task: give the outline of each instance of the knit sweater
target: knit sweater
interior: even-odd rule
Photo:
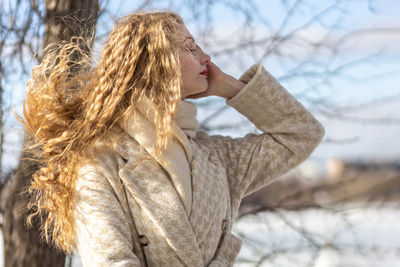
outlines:
[[[240,79],[247,84],[243,89],[226,103],[244,115],[264,133],[258,134],[250,133],[241,138],[215,135],[210,137],[205,131],[197,129],[196,108],[193,103],[182,101],[179,105],[174,126],[174,138],[163,155],[157,156],[153,153],[155,131],[150,122],[153,115],[149,102],[144,101],[135,114],[121,120],[119,132],[93,147],[87,161],[82,163],[78,176],[75,199],[76,243],[84,266],[232,266],[241,246],[241,240],[231,233],[232,223],[237,215],[241,200],[247,195],[268,184],[305,160],[320,142],[324,134],[324,130],[320,123],[260,65],[253,65]]]

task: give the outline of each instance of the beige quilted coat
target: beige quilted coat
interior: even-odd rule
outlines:
[[[324,134],[324,130],[320,123],[260,65],[254,65],[240,79],[247,84],[238,94],[225,102],[245,116],[261,130],[262,134],[248,134],[240,139],[223,136],[210,136],[202,130],[197,130],[196,107],[192,102],[181,101],[174,126],[176,136],[162,156],[153,155],[152,146],[155,141],[155,132],[149,121],[154,115],[146,102],[138,110],[137,115],[121,120],[119,132],[90,149],[92,157],[82,164],[79,173],[75,201],[76,238],[77,248],[84,266],[232,266],[241,246],[241,240],[231,233],[232,225],[243,197],[264,186],[304,161],[320,142]]]

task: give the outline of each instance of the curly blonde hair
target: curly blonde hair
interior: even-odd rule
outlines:
[[[176,36],[179,25],[183,25],[182,19],[173,12],[134,13],[122,18],[114,26],[97,65],[92,66],[90,52],[83,48],[84,39],[76,37],[67,42],[50,47],[46,56],[38,67],[33,68],[24,103],[24,118],[18,117],[25,126],[28,133],[33,137],[34,143],[30,148],[41,167],[34,175],[28,192],[32,197],[28,205],[31,212],[26,221],[31,225],[36,216],[42,219],[41,224],[42,235],[46,241],[67,252],[76,247],[74,240],[75,229],[73,211],[75,189],[77,177],[77,170],[87,148],[116,129],[119,120],[125,115],[135,110],[135,106],[143,97],[147,97],[155,108],[154,124],[158,135],[155,151],[163,151],[172,135],[172,121],[175,114],[177,105],[181,98],[181,77]]]

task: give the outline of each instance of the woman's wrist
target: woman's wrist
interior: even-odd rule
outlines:
[[[227,74],[224,77],[223,81],[222,79],[220,90],[221,90],[221,94],[220,96],[225,98],[228,100],[234,97],[246,84],[243,82],[239,80],[238,80],[231,76]]]

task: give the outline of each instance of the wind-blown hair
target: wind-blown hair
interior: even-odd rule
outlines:
[[[180,86],[181,78],[176,37],[178,26],[183,24],[182,19],[173,12],[134,13],[122,18],[114,26],[97,65],[92,66],[90,52],[82,48],[83,38],[75,37],[68,42],[52,46],[39,66],[33,68],[24,103],[24,118],[18,117],[34,141],[29,150],[34,152],[41,168],[34,174],[32,182],[28,190],[32,197],[28,206],[31,212],[26,221],[31,225],[36,216],[42,217],[41,230],[46,241],[67,252],[76,247],[74,240],[75,229],[73,211],[75,189],[79,164],[88,148],[113,130],[124,115],[134,112],[136,103],[144,97],[148,97],[155,107],[155,124],[157,135],[156,151],[163,151],[172,135],[171,124],[181,95]]]

